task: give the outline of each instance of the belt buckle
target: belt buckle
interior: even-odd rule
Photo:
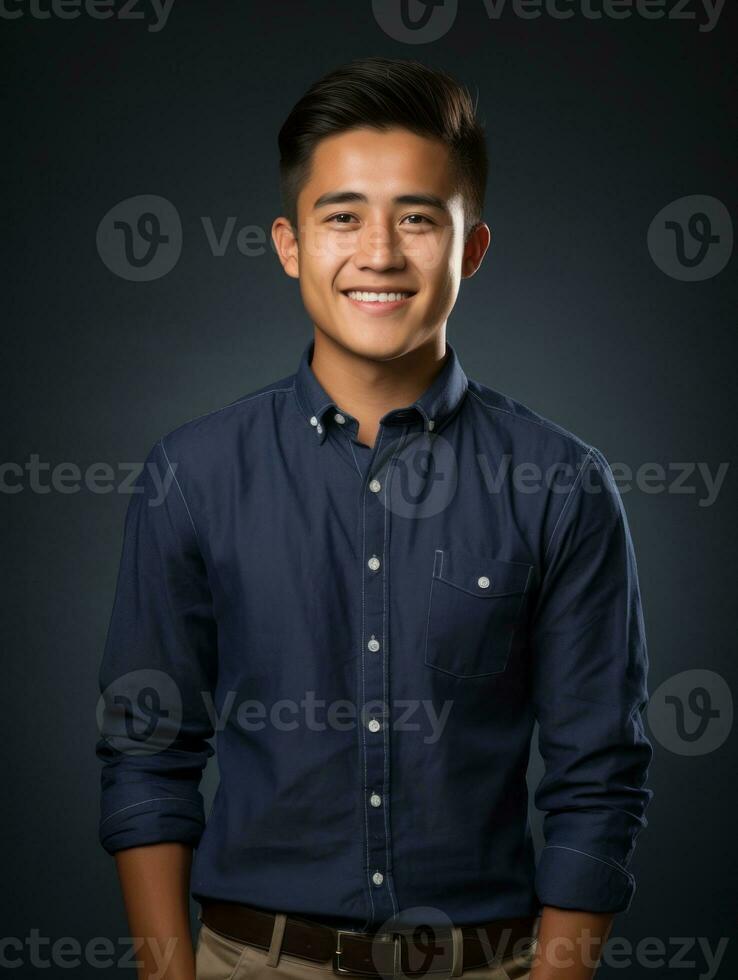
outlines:
[[[401,959],[401,933],[377,933],[371,937],[371,942],[389,942],[394,943],[393,960],[393,977],[402,976]],[[344,930],[336,929],[337,947],[334,953],[333,963],[334,971],[339,974],[361,975],[363,971],[350,970],[342,966],[340,958],[343,952],[341,942],[342,936],[356,937],[356,933],[350,930]],[[387,976],[376,971],[362,975],[380,977]]]

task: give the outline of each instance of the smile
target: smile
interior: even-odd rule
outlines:
[[[343,291],[343,295],[355,306],[364,311],[377,314],[387,313],[406,305],[415,294],[411,292],[394,291],[390,292],[367,292],[355,290]]]

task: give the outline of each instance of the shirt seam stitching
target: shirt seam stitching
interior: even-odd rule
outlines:
[[[197,808],[197,804],[190,799],[176,796],[165,796],[161,797],[152,798],[132,804],[129,804],[121,808],[103,819],[100,824],[100,827],[109,820],[121,813],[127,810],[153,802],[168,800],[179,800],[187,803],[196,808]]]
[[[186,510],[196,538],[199,544],[199,536],[190,510],[178,479],[169,458],[162,438],[159,442],[174,480],[179,492],[181,498]]]
[[[391,796],[391,754],[390,731],[388,727],[385,731],[385,779],[386,793],[384,811],[385,836],[386,840],[385,854],[388,876],[388,888],[391,902],[396,914],[399,915],[399,906],[394,885],[394,862],[391,850],[391,836],[390,817],[386,802],[387,798]],[[387,703],[389,674],[388,665],[388,641],[387,618],[388,614],[387,601],[389,583],[386,560],[388,532],[391,528],[389,520],[390,508],[385,506],[383,553],[384,583],[383,594],[383,624],[385,644],[383,653],[384,663],[384,687],[385,703]],[[402,451],[410,428],[405,425],[399,438],[399,444],[389,462],[387,483],[385,489],[385,499],[390,492],[391,480],[396,469],[395,462]]]
[[[195,422],[231,409],[237,408],[247,402],[262,396],[274,393],[289,392],[293,386],[291,387],[278,388],[270,387],[264,391],[259,391],[245,395],[226,405],[187,419],[171,430],[172,433]]]
[[[489,404],[480,395],[469,388],[468,391],[484,408],[491,412],[496,412],[509,416],[517,421],[523,422],[544,428],[553,433],[565,437],[569,442],[573,442],[581,448],[591,450],[592,446],[574,433],[570,432],[551,420],[542,418],[538,419],[533,418],[529,418],[498,406]]]
[[[632,881],[634,876],[614,862],[580,850],[569,846],[557,844],[546,844],[543,850],[554,848],[563,849],[577,853],[604,864],[608,867],[619,872]]]
[[[562,507],[543,553],[544,560],[546,559],[557,531],[581,482],[585,468],[590,457],[594,460],[593,453],[593,449],[591,446],[581,462],[579,471]]]

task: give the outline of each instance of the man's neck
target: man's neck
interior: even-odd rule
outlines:
[[[378,431],[380,418],[391,410],[409,405],[425,392],[442,368],[447,356],[445,330],[440,331],[427,343],[403,356],[384,361],[373,360],[356,355],[316,328],[311,368],[321,385],[338,406],[359,421],[358,440],[373,447]]]

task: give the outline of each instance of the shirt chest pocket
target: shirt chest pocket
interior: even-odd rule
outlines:
[[[515,634],[520,624],[525,596],[531,579],[532,565],[477,555],[455,549],[436,549],[432,575],[425,639],[425,665],[459,677],[481,677],[502,672],[506,668]]]

